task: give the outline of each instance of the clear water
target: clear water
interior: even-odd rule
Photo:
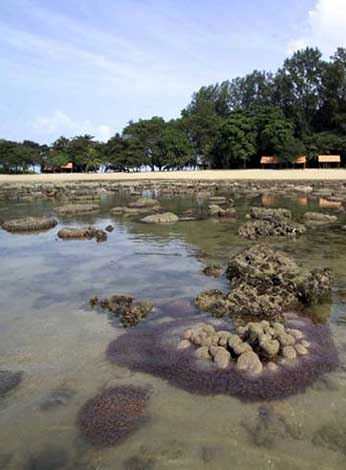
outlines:
[[[318,201],[267,198],[251,200],[237,200],[238,219],[225,221],[205,220],[180,222],[170,226],[145,225],[131,219],[109,217],[109,208],[125,202],[121,197],[104,200],[98,215],[64,220],[53,230],[35,235],[15,235],[0,231],[0,369],[24,370],[24,382],[0,401],[0,469],[161,469],[276,469],[346,469],[346,325],[339,320],[346,314],[346,237],[341,228],[312,230],[296,241],[274,241],[274,246],[285,250],[307,267],[330,266],[335,274],[332,311],[321,308],[315,314],[329,321],[341,361],[339,369],[318,381],[307,392],[271,404],[272,420],[261,419],[261,403],[244,404],[234,397],[193,395],[168,385],[164,380],[140,373],[134,373],[107,362],[104,352],[109,342],[125,331],[120,324],[111,324],[107,316],[89,309],[88,300],[96,294],[102,297],[121,292],[131,293],[140,299],[150,299],[158,306],[181,299],[191,301],[202,289],[227,286],[226,280],[206,277],[201,272],[205,265],[199,257],[200,250],[208,255],[207,262],[225,263],[230,254],[249,243],[238,238],[237,231],[249,205],[263,204],[291,208],[298,219],[307,208],[317,209]],[[104,386],[129,383],[150,386],[152,392],[148,411],[152,420],[116,448],[93,449],[79,438],[75,422],[79,407]],[[105,243],[98,244],[94,241],[58,241],[56,234],[61,225],[83,225],[87,223],[103,228],[111,222],[115,228]],[[0,218],[51,213],[52,207],[48,202],[0,205]],[[193,207],[202,214],[206,203],[188,196],[160,200],[163,206],[178,213]],[[57,406],[49,406],[49,400],[58,389],[60,394]],[[318,431],[323,441],[315,439]]]

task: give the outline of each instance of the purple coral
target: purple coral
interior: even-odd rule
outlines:
[[[149,395],[147,390],[143,388],[129,385],[125,386],[119,386],[106,389],[85,403],[79,411],[78,420],[78,425],[81,435],[92,445],[99,447],[113,446],[126,437],[147,421],[147,418],[144,413]]]
[[[248,375],[232,366],[226,369],[217,369],[212,361],[202,361],[195,358],[193,347],[182,350],[176,348],[184,329],[194,326],[199,322],[191,316],[189,320],[176,319],[150,328],[142,328],[138,330],[131,330],[109,344],[106,354],[111,361],[135,371],[143,371],[167,380],[172,384],[190,392],[202,394],[227,394],[236,396],[245,401],[281,399],[290,395],[302,392],[315,381],[317,377],[336,368],[338,364],[338,356],[327,325],[313,325],[309,319],[298,318],[289,318],[286,325],[293,328],[298,326],[304,333],[306,339],[311,343],[309,355],[299,358],[290,365],[283,365],[275,372],[267,370],[260,374],[255,376]],[[223,329],[228,328],[223,324]]]

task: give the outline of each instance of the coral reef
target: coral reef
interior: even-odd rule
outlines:
[[[154,307],[152,303],[146,301],[140,302],[134,302],[134,297],[127,295],[119,295],[117,294],[103,300],[99,300],[96,296],[90,300],[90,304],[92,307],[98,305],[103,309],[108,310],[111,314],[119,317],[125,327],[131,327],[135,326],[152,311]]]
[[[15,372],[7,370],[0,370],[0,397],[6,394],[11,390],[15,388],[16,386],[20,384],[23,375],[22,372]]]
[[[26,232],[45,231],[55,227],[58,223],[56,219],[49,217],[25,217],[18,219],[14,219],[6,221],[1,224],[1,228],[6,231],[16,233]]]
[[[181,339],[187,330],[200,327],[201,323],[193,316],[185,320],[176,319],[148,328],[134,329],[119,337],[109,345],[106,354],[111,361],[135,371],[143,371],[165,379],[174,385],[193,393],[204,394],[229,394],[248,401],[280,399],[305,390],[309,386],[321,375],[336,368],[338,364],[338,356],[327,325],[313,325],[309,319],[303,319],[293,315],[287,319],[286,328],[299,329],[304,336],[305,345],[309,347],[309,354],[300,356],[297,360],[289,359],[278,363],[277,367],[273,367],[262,361],[265,366],[262,373],[254,374],[231,365],[224,368],[219,366],[225,359],[225,353],[218,358],[219,364],[210,360],[205,360],[203,351],[196,355],[196,350],[187,339]],[[229,324],[222,322],[220,326],[224,332],[232,333]]]
[[[123,439],[127,437],[147,421],[148,417],[144,415],[149,395],[148,391],[143,388],[128,385],[126,386],[119,386],[106,389],[85,403],[79,411],[77,422],[81,436],[94,446],[101,447],[112,446],[117,444]]]
[[[80,239],[87,239],[89,240],[95,238],[97,242],[102,242],[107,240],[107,233],[101,229],[97,229],[93,227],[83,227],[79,228],[63,228],[58,231],[58,237],[65,240]]]
[[[232,257],[229,262],[226,274],[231,283],[231,289],[227,294],[217,290],[210,290],[202,292],[195,300],[196,305],[201,309],[210,312],[214,315],[220,317],[227,315],[234,317],[267,319],[280,318],[283,312],[290,308],[301,309],[310,304],[329,298],[331,290],[331,272],[327,269],[316,269],[309,271],[300,267],[287,255],[279,251],[275,251],[265,245],[258,244]]]

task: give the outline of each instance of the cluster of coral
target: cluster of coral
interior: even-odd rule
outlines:
[[[135,326],[152,311],[154,307],[153,304],[147,301],[135,302],[133,296],[120,294],[122,295],[114,295],[108,298],[101,300],[95,297],[90,300],[90,305],[93,307],[97,305],[108,311],[113,315],[119,317],[125,327],[130,327]]]
[[[252,240],[256,240],[263,237],[288,237],[293,238],[306,232],[306,229],[304,225],[295,223],[292,222],[292,214],[290,210],[280,208],[276,209],[257,207],[252,207],[248,216],[252,220],[239,227],[239,236]]]
[[[221,317],[227,315],[234,318],[263,319],[275,319],[280,318],[284,310],[289,308],[300,309],[307,305],[328,297],[331,291],[331,272],[327,269],[315,269],[310,271],[302,268],[291,258],[283,252],[273,250],[266,245],[258,244],[232,257],[229,261],[226,274],[230,281],[230,291],[226,293],[214,289],[202,292],[195,300],[196,305],[201,309],[209,312],[216,316]]]
[[[178,349],[185,349],[195,346],[194,354],[196,358],[213,360],[217,367],[223,369],[229,367],[234,363],[238,369],[255,374],[261,373],[265,366],[268,370],[275,371],[282,364],[297,357],[309,354],[310,342],[304,339],[304,333],[298,329],[287,328],[284,324],[277,322],[269,322],[265,320],[259,322],[250,322],[243,326],[239,327],[233,332],[222,330],[216,331],[214,326],[210,324],[204,324],[184,331],[183,338],[178,344]]]

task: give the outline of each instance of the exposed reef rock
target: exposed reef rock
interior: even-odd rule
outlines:
[[[4,396],[6,394],[11,390],[18,386],[22,380],[22,376],[23,376],[22,372],[16,372],[5,370],[0,370],[0,397]]]
[[[82,227],[80,228],[63,228],[57,233],[58,237],[65,240],[80,239],[91,239],[95,238],[97,242],[102,242],[107,240],[107,233],[101,229],[97,229],[93,227]]]
[[[109,388],[100,393],[93,398],[86,402],[79,412],[77,423],[82,437],[92,445],[98,447],[104,447],[117,445],[124,439],[130,435],[148,421],[145,411],[149,395],[148,391],[143,388],[128,385]]]
[[[226,217],[231,217],[235,216],[236,212],[235,208],[231,207],[227,208],[223,208],[216,204],[212,204],[208,206],[208,212],[209,216],[214,217],[221,217],[219,218]]]
[[[141,219],[141,222],[149,224],[169,224],[174,223],[179,221],[179,217],[175,214],[171,212],[163,212],[165,213],[161,213],[150,215]]]
[[[22,232],[26,232],[45,231],[55,227],[58,223],[56,219],[49,217],[24,217],[24,218],[9,220],[1,223],[1,228],[9,232],[18,233]]]
[[[327,325],[313,325],[309,319],[302,319],[292,314],[286,321],[286,325],[266,322],[250,324],[236,331],[230,329],[230,325],[224,324],[217,326],[223,329],[217,331],[214,325],[198,322],[194,317],[184,320],[173,320],[148,328],[130,330],[111,343],[107,350],[107,356],[111,361],[135,371],[142,371],[164,378],[172,384],[194,393],[203,394],[231,394],[248,401],[279,399],[303,391],[321,375],[336,368],[338,364],[338,356]],[[286,343],[296,348],[298,344],[303,345],[303,341],[310,346],[305,346],[306,354],[301,355],[296,351],[296,359],[286,359],[283,354]],[[299,330],[300,340],[292,333]]]
[[[256,245],[230,258],[226,274],[231,283],[231,289],[227,294],[217,290],[210,290],[202,292],[195,300],[196,305],[201,309],[210,312],[214,315],[220,317],[227,315],[239,318],[254,318],[267,319],[280,318],[283,311],[292,308],[303,308],[307,305],[329,298],[331,290],[331,272],[327,269],[315,269],[311,271],[305,270],[297,265],[294,260],[284,253],[279,251],[275,251],[264,245]]]
[[[301,224],[295,224],[291,222],[292,215],[290,210],[281,208],[275,209],[256,207],[251,207],[249,217],[255,220],[243,224],[239,229],[239,235],[244,238],[255,240],[264,237],[289,237],[293,238],[306,232],[305,226]]]
[[[151,302],[134,302],[134,297],[127,295],[114,295],[106,299],[100,301],[96,296],[90,300],[90,305],[93,306],[99,305],[102,309],[108,310],[111,314],[120,318],[125,327],[131,327],[135,326],[153,310],[154,306]]]
[[[331,215],[326,214],[318,212],[306,212],[304,215],[304,221],[307,225],[314,226],[319,226],[328,225],[336,223],[338,219],[337,216]]]
[[[63,206],[55,208],[55,212],[59,215],[61,216],[80,215],[86,214],[98,211],[99,209],[99,205],[93,204],[68,204]]]

